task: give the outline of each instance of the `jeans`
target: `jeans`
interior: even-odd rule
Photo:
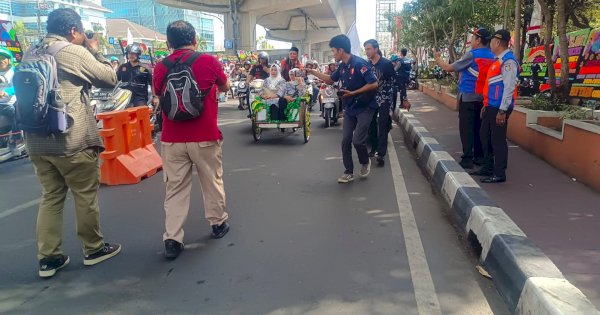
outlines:
[[[343,122],[343,131],[342,148],[343,162],[346,174],[353,174],[354,168],[352,153],[352,144],[354,144],[360,164],[368,164],[369,160],[368,151],[366,142],[367,142],[369,127],[373,117],[373,109],[368,108],[356,116],[345,114]]]

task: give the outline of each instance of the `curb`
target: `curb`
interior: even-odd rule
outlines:
[[[581,291],[566,280],[560,271],[554,264],[525,234],[454,159],[421,123],[405,110],[401,110],[397,121],[403,131],[406,144],[416,153],[418,163],[425,171],[430,178],[435,189],[443,198],[461,228],[468,237],[477,241],[481,247],[480,260],[491,275],[498,291],[504,299],[512,313],[527,315],[592,315],[600,313]]]

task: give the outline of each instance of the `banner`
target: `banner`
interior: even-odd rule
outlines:
[[[0,20],[0,47],[6,48],[12,52],[15,58],[17,63],[21,62],[23,57],[23,53],[21,45],[17,38],[16,33],[11,22],[4,20]]]
[[[584,50],[583,48],[582,56],[578,61],[578,72],[574,81],[571,87],[570,94],[571,97],[586,98],[600,100],[600,29],[595,29],[590,32]]]
[[[568,54],[569,57],[567,61],[569,65],[569,85],[575,80],[581,55],[586,44],[590,33],[590,29],[584,29],[568,33],[567,32]],[[560,83],[562,60],[559,56],[560,49],[559,44],[558,37],[556,37],[554,43],[553,61],[556,74],[557,84]]]

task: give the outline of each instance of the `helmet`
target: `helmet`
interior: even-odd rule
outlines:
[[[390,58],[390,62],[391,61],[393,62],[398,61],[398,56],[396,54],[392,54]]]
[[[314,60],[312,61],[313,65],[319,66],[319,62],[316,60]]]
[[[120,60],[116,57],[114,56],[113,55],[110,59],[111,62],[116,61],[118,62]]]
[[[0,55],[7,57],[9,59],[10,63],[14,63],[15,61],[15,60],[14,56],[12,52],[6,48],[2,47],[0,47]]]
[[[263,51],[258,54],[258,59],[264,59],[268,62],[267,63],[269,62],[269,57],[268,53],[267,53]]]
[[[251,65],[251,62],[249,61],[245,61],[244,64],[244,66],[249,65]]]
[[[140,46],[137,44],[131,44],[133,45],[128,45],[126,49],[126,53],[128,54],[130,53],[134,53],[138,55],[138,56],[142,54],[142,50]]]

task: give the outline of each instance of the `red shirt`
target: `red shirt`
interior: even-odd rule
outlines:
[[[163,121],[161,141],[166,142],[194,142],[215,141],[223,139],[217,124],[218,109],[217,94],[217,86],[226,84],[227,78],[220,64],[216,58],[206,54],[199,56],[191,67],[192,72],[198,84],[200,90],[208,89],[212,87],[211,92],[206,96],[204,108],[200,116],[191,120],[179,121],[171,121],[163,112]],[[163,79],[167,72],[167,67],[161,62],[156,65],[153,76],[153,87],[157,94],[162,96],[164,92],[161,88]],[[190,50],[176,50],[168,58],[173,61],[182,55],[190,52]],[[184,57],[183,61],[189,57]]]

